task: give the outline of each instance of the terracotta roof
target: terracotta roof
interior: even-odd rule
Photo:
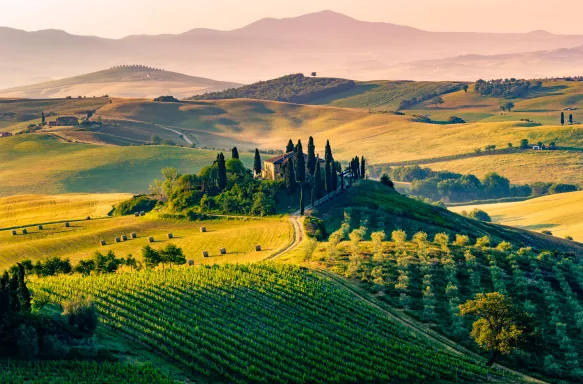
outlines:
[[[290,158],[293,158],[294,151],[285,154],[279,155],[266,160],[264,160],[264,162],[276,164],[282,164],[287,160]],[[308,156],[304,152],[304,157],[307,164],[307,162]],[[319,158],[320,163],[325,163],[324,159]]]

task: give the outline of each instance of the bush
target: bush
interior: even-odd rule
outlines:
[[[490,245],[490,239],[488,236],[484,236],[479,238],[476,240],[476,247],[489,247]]]
[[[548,192],[550,194],[555,194],[573,192],[578,190],[577,186],[568,184],[564,184],[556,183],[557,184],[553,184],[549,187]]]
[[[380,178],[380,183],[384,185],[394,189],[394,184],[387,174],[383,174]]]
[[[456,238],[454,244],[460,246],[466,246],[470,244],[470,241],[469,236],[465,235],[456,234]]]
[[[459,117],[455,116],[450,116],[448,119],[448,123],[451,124],[461,124],[466,122],[466,121]]]
[[[501,241],[496,248],[498,250],[504,252],[510,252],[512,249],[513,248],[511,243],[505,241]]]
[[[397,244],[403,244],[407,239],[407,235],[405,231],[401,230],[396,230],[392,232],[391,237],[392,241],[396,243]]]
[[[114,208],[113,215],[116,216],[120,216],[132,214],[139,212],[149,212],[156,206],[157,200],[151,198],[145,195],[138,195],[140,196],[135,196],[125,201],[120,203]]]
[[[476,208],[470,212],[463,216],[465,216],[474,219],[486,222],[490,222],[492,221],[489,215],[484,211]]]
[[[542,231],[541,232],[541,233],[546,235],[553,236],[553,233],[549,230],[544,230]]]
[[[59,359],[63,358],[68,355],[70,349],[69,345],[59,339],[57,335],[46,335],[43,339],[43,351],[51,358]]]
[[[179,100],[172,96],[161,96],[156,98],[155,97],[154,101],[161,102],[179,102]]]
[[[443,246],[447,246],[449,242],[449,235],[446,233],[437,233],[434,238],[434,242],[439,245]]]
[[[75,327],[80,331],[92,334],[96,328],[98,323],[98,317],[96,308],[94,304],[91,300],[80,297],[66,302],[63,307],[64,307],[63,315],[71,326]]]
[[[304,220],[304,228],[306,233],[308,237],[314,238],[319,241],[323,241],[327,236],[326,229],[324,221],[315,217],[311,216],[307,216]]]
[[[569,235],[567,235],[564,237],[566,240],[573,241],[573,237]]]
[[[35,328],[29,325],[21,324],[17,332],[18,333],[17,346],[18,354],[23,358],[27,359],[31,359],[37,356],[39,351],[38,338],[37,333]]]
[[[412,241],[418,244],[418,245],[422,245],[427,243],[427,239],[428,239],[427,233],[423,232],[418,232],[414,234]]]

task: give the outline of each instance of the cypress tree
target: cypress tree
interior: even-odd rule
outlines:
[[[9,295],[10,307],[9,311],[15,313],[20,312],[20,302],[18,296],[18,289],[19,281],[18,276],[15,272],[11,277],[9,283],[8,291]]]
[[[30,293],[26,285],[25,278],[25,272],[24,268],[22,264],[18,263],[18,282],[17,295],[21,312],[31,312],[31,298]]]
[[[366,169],[365,160],[363,156],[361,158],[361,169],[360,174],[362,179],[365,179],[366,175]]]
[[[254,164],[253,168],[256,175],[260,175],[261,173],[262,167],[260,155],[258,150],[256,147],[254,158]]]
[[[310,186],[311,204],[312,209],[314,208],[316,193],[316,186],[315,179]]]
[[[218,185],[220,190],[223,191],[225,188],[227,184],[227,177],[225,159],[223,153],[221,152],[218,156],[217,160],[218,168]]]
[[[235,159],[239,159],[239,155],[237,147],[233,147],[231,151],[232,151],[232,158]]]
[[[307,162],[307,166],[309,173],[313,176],[315,172],[316,163],[315,148],[313,137],[310,136],[309,139],[307,151],[307,155],[308,157]]]
[[[355,179],[361,178],[360,177],[360,162],[358,157],[357,155],[354,159],[354,165]]]
[[[338,178],[337,165],[335,161],[332,161],[331,164],[331,178],[332,190],[335,191],[337,190],[338,185]]]
[[[329,141],[328,139],[326,144],[325,151],[325,158],[326,162],[331,161],[332,161],[333,158],[331,148]]]
[[[294,150],[294,145],[291,139],[289,139],[288,144],[287,144],[285,153],[293,152]]]
[[[319,199],[323,197],[323,194],[322,181],[321,168],[318,161],[318,166],[316,167],[314,179],[314,183],[315,199]]]
[[[293,163],[292,163],[289,158],[284,164],[285,168],[285,182],[287,190],[290,195],[295,193],[296,191],[296,177],[295,175]]]
[[[573,116],[571,113],[569,116],[569,124],[572,125],[573,123]]]
[[[305,182],[305,171],[306,167],[302,144],[300,139],[295,147],[294,158],[294,163],[296,178],[299,182]]]
[[[41,111],[41,121],[42,125],[44,125],[46,120],[45,117],[44,111]]]
[[[304,216],[304,212],[305,208],[304,205],[304,187],[302,182],[300,185],[300,216]]]
[[[0,279],[0,318],[1,320],[3,315],[8,313],[10,309],[10,300],[9,287],[10,279],[8,274],[5,270],[4,273]]]
[[[332,181],[332,170],[331,163],[330,161],[326,161],[325,168],[325,188],[327,193],[328,193],[332,192],[333,188]]]
[[[340,173],[340,181],[341,189],[344,190],[344,174],[342,173]]]
[[[565,121],[564,112],[561,112],[561,116],[560,121],[562,126],[563,126]]]

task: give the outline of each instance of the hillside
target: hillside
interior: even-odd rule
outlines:
[[[582,192],[574,192],[557,195],[550,195],[521,202],[452,207],[448,208],[453,212],[469,211],[476,208],[486,211],[496,223],[530,230],[539,232],[544,230],[552,232],[554,236],[560,237],[571,236],[575,241],[583,242],[583,211],[581,210]]]
[[[58,80],[0,90],[0,98],[64,98],[68,96],[77,97],[78,95],[92,97],[106,95],[118,97],[143,98],[153,98],[163,95],[173,95],[179,98],[189,97],[196,94],[220,91],[241,85],[236,83],[223,82],[199,77],[195,77],[140,65],[112,67],[106,70]]]
[[[549,33],[484,33],[432,32],[395,24],[362,21],[331,11],[323,11],[284,19],[265,18],[238,29],[223,31],[198,28],[176,35],[138,35],[117,39],[73,35],[61,30],[45,30],[30,32],[8,28],[0,28],[0,45],[5,58],[0,65],[0,83],[7,87],[13,87],[97,71],[106,66],[113,66],[129,63],[140,63],[159,68],[171,68],[178,72],[210,78],[225,79],[242,83],[250,83],[291,73],[316,71],[330,77],[354,78],[359,80],[382,79],[445,79],[444,67],[449,79],[470,81],[481,77],[496,78],[520,74],[527,68],[538,77],[550,76],[549,67],[534,60],[525,60],[520,73],[510,73],[504,65],[450,65],[428,66],[416,71],[417,64],[406,64],[411,61],[444,59],[461,55],[486,55],[511,54],[579,47],[583,42],[583,35],[557,35]],[[576,72],[577,67],[567,67],[568,73]],[[44,65],[38,65],[37,58],[42,58]],[[573,60],[561,60],[568,66]]]
[[[489,372],[476,364],[475,359],[457,354],[405,328],[375,307],[355,300],[350,293],[338,288],[334,283],[299,268],[280,264],[258,264],[204,268],[185,268],[163,271],[91,277],[61,277],[38,280],[32,284],[35,296],[48,297],[59,302],[75,296],[80,292],[94,297],[99,311],[108,325],[121,334],[142,341],[195,376],[214,380],[245,383],[265,380],[284,383],[298,380],[317,383],[331,382],[396,381],[419,382],[433,381],[484,382],[490,374],[504,380],[518,379],[495,370]]]

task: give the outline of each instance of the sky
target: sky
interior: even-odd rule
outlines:
[[[115,38],[136,34],[181,33],[194,28],[206,28],[229,30],[238,28],[265,17],[292,17],[323,10],[331,10],[342,13],[360,20],[386,22],[415,27],[430,31],[525,32],[542,29],[553,33],[572,34],[583,34],[583,23],[579,23],[577,17],[583,13],[583,0],[357,0],[157,0],[0,0],[0,26],[9,27],[31,31],[43,29],[61,29],[70,33]]]

